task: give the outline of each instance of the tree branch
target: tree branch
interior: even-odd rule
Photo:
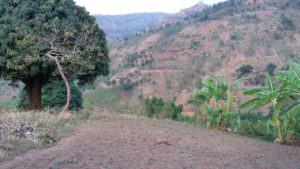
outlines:
[[[71,97],[71,92],[70,85],[66,77],[62,67],[60,64],[58,57],[53,55],[53,51],[51,51],[47,53],[46,56],[55,61],[56,64],[60,74],[66,86],[67,90],[67,99],[66,104],[62,112],[63,113],[68,111],[69,109]]]

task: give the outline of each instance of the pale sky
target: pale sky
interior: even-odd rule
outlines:
[[[76,0],[75,1],[78,5],[83,6],[92,14],[98,14],[113,15],[133,13],[148,12],[159,12],[174,13],[179,11],[182,9],[190,7],[201,1],[201,0]],[[205,3],[211,5],[218,2],[224,1],[226,0],[202,0]]]

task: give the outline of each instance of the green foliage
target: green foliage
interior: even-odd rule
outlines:
[[[67,98],[66,93],[67,93],[65,85],[63,82],[64,81],[56,80],[48,84],[43,87],[42,92],[42,104],[44,108],[61,108],[65,105],[66,99]],[[82,103],[83,101],[81,92],[76,86],[74,83],[70,83],[71,91],[72,95],[71,98],[70,106],[70,110],[77,110],[82,108]],[[27,96],[25,90],[21,90],[19,98],[18,108],[26,109],[29,105],[29,101]]]
[[[78,162],[76,158],[75,157],[71,157],[67,159],[67,163],[72,164],[76,164]]]
[[[196,82],[196,88],[200,89],[201,87],[202,89],[203,85],[202,78],[198,78]]]
[[[168,101],[170,102],[166,102],[164,106],[164,117],[168,119],[176,120],[180,120],[178,119],[182,116],[183,106],[181,105],[176,105],[175,101]]]
[[[189,46],[189,48],[195,50],[200,46],[200,42],[196,41],[192,41]]]
[[[199,12],[192,16],[192,18],[203,22],[204,21],[206,21],[214,19],[218,19],[224,16],[228,15],[232,15],[236,12],[239,12],[243,10],[245,5],[246,5],[245,1],[241,0],[228,0],[230,1],[221,2],[216,4],[211,7],[206,8],[200,12]]]
[[[268,87],[260,87],[248,89],[244,92],[244,95],[254,95],[254,98],[240,105],[241,109],[245,108],[250,107],[257,109],[262,106],[271,104],[271,111],[273,111],[273,119],[270,121],[273,126],[276,127],[277,132],[276,134],[281,144],[289,140],[294,139],[299,139],[299,113],[300,108],[299,103],[300,83],[300,65],[296,63],[292,62],[289,70],[285,71],[280,71],[275,74],[275,80],[273,80],[267,75]]]
[[[274,141],[275,137],[274,135],[274,131],[275,131],[273,127],[269,122],[268,120],[254,120],[256,121],[248,120],[240,120],[237,124],[235,130],[235,132],[243,135],[259,137],[265,139],[269,141]]]
[[[103,89],[102,88],[91,91],[86,92],[84,95],[84,103],[83,105],[84,109],[91,109],[96,106],[104,107],[105,108],[110,109],[117,112],[119,111],[119,106],[118,108],[119,102],[119,97],[120,89],[117,87],[111,87],[113,88]]]
[[[244,39],[243,38],[239,32],[234,32],[230,35],[230,39],[234,41],[240,40]]]
[[[132,90],[134,87],[134,83],[129,79],[123,79],[120,81],[121,87],[122,89],[127,90]]]
[[[234,95],[234,89],[236,89],[238,84],[242,79],[237,80],[230,84],[225,78],[215,76],[214,74],[210,74],[213,80],[203,81],[203,87],[200,89],[194,90],[193,94],[193,98],[188,102],[197,106],[201,106],[203,108],[199,110],[204,112],[203,116],[209,128],[210,127],[224,129],[230,126],[231,119],[233,114],[234,114],[233,109],[234,98],[233,93]],[[224,98],[226,98],[226,106],[222,106]]]
[[[277,65],[272,63],[269,63],[266,67],[266,72],[267,70],[268,74],[272,76],[273,74],[274,76],[274,72],[277,67]]]
[[[8,101],[0,101],[0,109],[16,109],[18,106],[19,102],[19,98],[18,97],[14,97],[12,98]]]
[[[241,66],[238,70],[237,68],[237,72],[239,75],[237,76],[241,77],[252,72],[253,71],[253,67],[250,65],[249,64]]]
[[[182,30],[183,26],[184,25],[179,24],[173,25],[169,25],[167,24],[164,28],[163,30],[162,28],[162,33],[163,33],[165,37],[170,37],[175,34],[177,34]]]
[[[152,56],[150,58],[145,56],[145,51],[141,51],[143,52],[135,52],[126,56],[123,60],[123,63],[124,67],[128,68],[137,66],[148,67],[153,67],[154,65],[154,60]]]
[[[247,112],[249,113],[242,113],[235,116],[233,121],[232,122],[234,132],[244,135],[251,136],[259,137],[263,139],[265,139],[269,141],[273,141],[276,137],[276,130],[272,124],[271,125],[270,121],[272,118],[272,114],[267,115],[269,116],[264,116],[260,113],[251,113]]]
[[[188,124],[195,124],[196,123],[196,119],[193,115],[193,117],[190,116],[180,115],[179,114],[178,121],[181,121]]]
[[[94,18],[82,7],[77,6],[73,0],[54,1],[44,0],[37,1],[25,0],[18,0],[14,1],[0,1],[0,70],[0,77],[13,82],[20,80],[29,86],[37,79],[43,84],[51,81],[53,77],[60,77],[54,62],[46,57],[46,53],[52,50],[62,53],[65,56],[60,60],[65,72],[68,77],[79,79],[79,83],[82,84],[95,80],[98,75],[107,75],[109,71],[109,64],[108,49],[103,31],[99,29]]]
[[[155,97],[154,97],[151,99],[147,98],[145,101],[145,111],[148,117],[153,117],[167,119],[177,120],[184,119],[182,116],[183,106],[181,105],[176,105],[175,101],[164,102],[164,100],[163,99],[159,99]]]
[[[285,30],[289,30],[292,31],[296,29],[296,27],[293,20],[290,18],[284,15],[282,15],[281,18],[280,22],[283,27]]]
[[[148,117],[155,117],[157,114],[161,113],[164,106],[164,103],[163,99],[159,99],[155,97],[151,98],[153,99],[148,99],[148,97],[145,101],[145,111]]]

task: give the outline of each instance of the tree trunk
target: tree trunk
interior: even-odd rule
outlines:
[[[69,109],[71,97],[71,92],[70,85],[64,73],[63,69],[60,64],[58,59],[56,58],[55,57],[55,61],[58,68],[60,74],[66,86],[67,92],[67,97],[66,104],[62,112],[67,112]]]
[[[46,54],[46,56],[47,56],[55,61],[56,64],[60,74],[66,86],[67,92],[67,98],[65,106],[62,112],[63,112],[63,113],[68,111],[69,109],[71,98],[71,92],[70,85],[66,77],[62,67],[60,64],[58,57],[55,55],[61,55],[60,53],[56,53],[52,51],[51,51]],[[54,53],[51,53],[52,52]]]
[[[35,79],[29,82],[25,83],[25,88],[29,101],[29,110],[40,110],[42,107],[41,100],[41,96],[42,82],[40,78],[35,78]]]

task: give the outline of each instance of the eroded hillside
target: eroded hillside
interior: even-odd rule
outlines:
[[[236,79],[242,76],[249,76],[252,78],[242,85],[264,85],[264,74],[285,67],[288,60],[299,58],[300,48],[300,0],[251,0],[247,1],[235,0],[231,0],[213,6],[190,16],[185,20],[171,25],[169,24],[162,28],[151,30],[147,33],[124,40],[116,44],[111,50],[112,65],[114,73],[110,79],[109,84],[122,86],[123,96],[131,99],[126,99],[126,102],[134,104],[138,101],[138,98],[144,98],[155,96],[171,99],[177,96],[177,100],[183,104],[187,101],[192,90],[200,84],[201,79],[205,78],[207,72],[213,72],[227,77],[231,79]],[[253,69],[243,72],[243,68],[251,66]]]

